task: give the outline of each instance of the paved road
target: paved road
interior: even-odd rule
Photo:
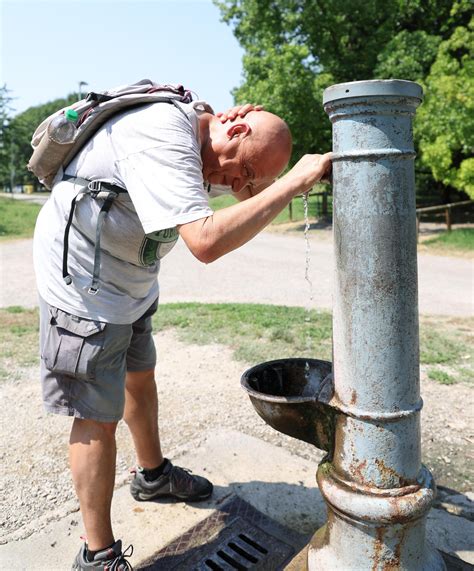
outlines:
[[[248,302],[305,306],[309,305],[309,287],[304,278],[305,268],[305,246],[303,236],[264,232],[240,249],[207,266],[194,259],[181,242],[175,248],[163,261],[161,276],[161,301]],[[419,305],[421,313],[462,316],[473,315],[473,265],[471,260],[461,258],[436,256],[421,254],[419,258]],[[0,242],[0,268],[1,274],[0,307],[15,305],[34,307],[37,303],[32,263],[31,240],[16,240],[7,242]],[[311,237],[311,254],[310,277],[313,283],[314,297],[311,307],[332,308],[332,281],[333,263],[332,240],[329,232],[316,232]]]
[[[21,193],[10,193],[0,192],[0,198],[8,198],[14,200],[18,200],[42,205],[46,202],[50,195],[50,192],[35,192],[31,194]]]

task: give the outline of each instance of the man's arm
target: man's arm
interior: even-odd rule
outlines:
[[[295,196],[309,191],[315,183],[329,173],[331,166],[331,152],[324,155],[306,155],[286,174],[267,188],[239,203],[215,212],[211,216],[178,226],[178,231],[193,255],[204,263],[209,263],[237,248],[249,241],[272,221],[289,203]]]

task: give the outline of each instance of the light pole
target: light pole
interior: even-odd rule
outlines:
[[[79,81],[78,84],[79,88],[78,93],[78,99],[81,100],[82,98],[82,87],[88,85],[88,83],[84,81]]]

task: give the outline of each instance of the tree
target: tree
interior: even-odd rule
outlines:
[[[36,184],[37,180],[35,176],[27,170],[26,166],[32,153],[31,142],[32,135],[39,124],[50,115],[61,108],[66,107],[77,101],[77,94],[70,94],[65,98],[57,99],[47,103],[31,107],[16,116],[10,120],[9,127],[11,135],[11,144],[14,149],[14,159],[13,164],[16,174],[16,182],[19,184]]]
[[[355,2],[347,0],[306,1],[302,0],[228,0],[217,2],[225,21],[233,26],[235,35],[246,52],[243,62],[244,80],[241,86],[233,92],[236,102],[253,101],[262,103],[267,110],[277,113],[286,120],[293,134],[294,144],[293,160],[297,159],[305,152],[325,151],[330,147],[331,135],[330,123],[322,107],[322,90],[333,83],[368,77],[376,61],[375,47],[388,38],[389,28],[383,22],[391,17],[390,7],[395,0],[370,0],[359,2],[356,10],[349,9]],[[377,14],[378,25],[374,26],[374,14]],[[364,57],[360,57],[363,44],[365,48]]]
[[[441,55],[452,40],[454,32],[464,27],[455,25],[464,22],[469,25],[469,3],[463,0],[452,3],[449,13],[444,12],[437,17],[427,17],[437,35],[415,28],[421,24],[414,21],[394,37],[378,55],[378,63],[375,69],[375,76],[382,78],[392,78],[396,77],[419,82],[424,86],[425,100],[417,112],[415,119],[415,147],[417,151],[416,167],[417,175],[417,192],[422,202],[439,201],[441,196],[446,203],[452,201],[452,190],[467,191],[470,160],[452,166],[463,182],[454,183],[453,176],[440,176],[439,171],[449,160],[450,152],[442,142],[449,139],[454,147],[459,146],[462,140],[467,141],[465,132],[470,122],[468,118],[463,117],[462,107],[456,100],[455,96],[447,106],[447,94],[443,93],[443,84],[452,88],[452,96],[456,90],[460,94],[468,88],[469,79],[464,83],[462,65],[451,69],[450,79],[444,78],[440,70],[440,58],[445,63],[445,55]],[[435,132],[443,136],[432,146],[425,144],[433,138]],[[451,117],[447,120],[446,109],[450,109]],[[435,71],[434,75],[430,75],[430,70]]]
[[[12,130],[10,126],[11,116],[13,110],[11,106],[12,98],[10,95],[10,91],[4,84],[0,89],[0,187],[5,186],[10,186],[11,182],[12,168],[12,155],[13,151],[12,146]]]
[[[466,193],[474,199],[474,38],[474,17],[470,23],[467,27],[461,26],[456,28],[449,39],[440,44],[435,61],[425,82],[425,102],[419,111],[416,126],[416,132],[419,138],[422,155],[422,161],[431,171],[435,180],[446,186]]]
[[[315,74],[306,60],[308,55],[306,49],[301,46],[284,46],[280,48],[269,48],[262,56],[251,54],[244,55],[244,63],[246,71],[246,82],[232,93],[238,102],[252,101],[263,103],[266,109],[284,117],[293,133],[300,134],[295,138],[293,156],[297,158],[308,152],[318,152],[328,147],[331,134],[330,123],[321,105],[323,87],[332,81],[326,74]]]
[[[449,39],[457,27],[467,26],[472,6],[469,0],[324,0],[215,0],[225,22],[232,26],[235,35],[245,51],[243,63],[243,83],[233,92],[237,102],[251,101],[263,103],[267,109],[281,115],[288,123],[293,133],[296,156],[330,147],[330,127],[321,105],[321,90],[334,83],[377,78],[398,78],[424,82],[438,54],[441,44]],[[430,163],[417,159],[417,170],[424,169],[426,182],[420,189],[427,192],[434,187]],[[463,180],[470,167],[468,163],[463,166]]]
[[[411,32],[407,30],[403,30],[394,37],[377,56],[377,64],[374,71],[374,75],[380,79],[397,78],[418,82],[423,80],[428,74],[432,64],[436,57],[439,45],[443,39],[439,36],[430,34],[422,30],[416,30]]]

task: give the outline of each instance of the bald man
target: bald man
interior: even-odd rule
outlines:
[[[163,456],[159,439],[157,391],[154,376],[156,357],[150,320],[158,304],[158,273],[161,259],[174,245],[180,236],[197,259],[207,264],[246,243],[266,226],[296,195],[306,192],[330,170],[330,155],[307,155],[279,179],[291,156],[291,133],[281,118],[250,106],[238,107],[226,114],[214,115],[211,108],[203,102],[173,105],[158,103],[134,108],[109,119],[65,169],[63,180],[57,182],[38,218],[34,241],[34,257],[40,301],[41,372],[44,407],[50,412],[73,417],[69,446],[71,470],[87,537],[75,559],[73,569],[128,569],[121,542],[113,534],[110,512],[115,476],[116,424],[124,418],[132,434],[138,463],[131,485],[132,496],[139,501],[170,497],[184,501],[200,501],[212,494],[212,483],[175,465]],[[208,197],[223,191],[233,194],[241,202],[213,213]],[[101,181],[102,193],[95,196],[78,194],[91,181]],[[109,199],[109,209],[103,225],[104,205]],[[76,198],[75,212],[71,213],[71,204]]]

